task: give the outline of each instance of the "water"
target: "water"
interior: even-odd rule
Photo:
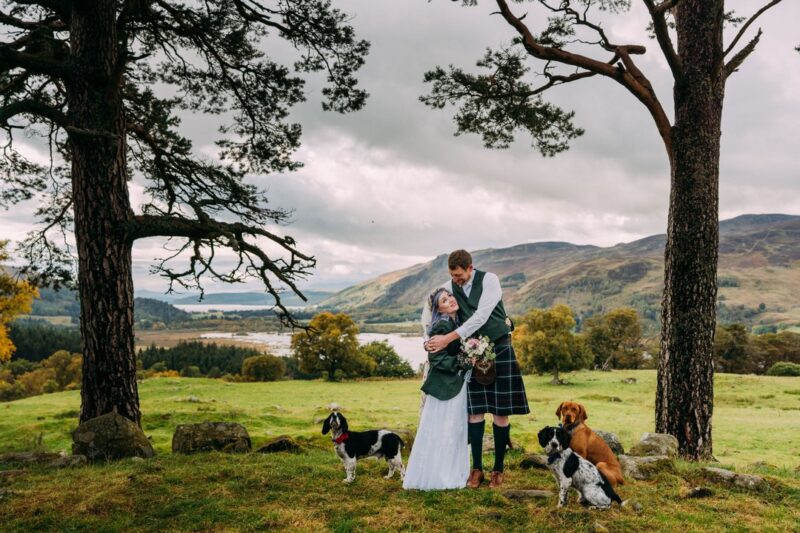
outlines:
[[[173,304],[173,306],[184,311],[192,313],[203,313],[211,311],[220,311],[224,312],[239,311],[245,311],[266,310],[273,309],[274,305],[258,305],[236,304]],[[308,306],[285,306],[290,310],[302,310]]]
[[[400,357],[407,360],[415,371],[428,357],[422,346],[423,342],[422,336],[405,336],[398,334],[363,333],[358,335],[359,344],[364,344],[375,341],[386,341],[393,347]],[[250,343],[266,347],[270,353],[281,356],[287,356],[291,355],[290,343],[292,334],[284,333],[234,333],[212,332],[201,335],[202,338],[211,339],[235,339],[236,341]]]

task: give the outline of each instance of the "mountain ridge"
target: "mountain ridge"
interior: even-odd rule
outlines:
[[[512,314],[519,314],[532,307],[547,307],[559,303],[569,304],[580,318],[615,307],[628,306],[636,308],[652,328],[657,328],[663,284],[663,258],[666,235],[659,234],[610,246],[580,245],[559,241],[525,243],[503,248],[486,248],[472,252],[475,267],[495,272],[500,278],[507,310]],[[719,267],[719,316],[721,321],[741,321],[752,324],[800,324],[800,305],[790,296],[800,289],[800,216],[783,214],[745,214],[720,222]],[[446,254],[441,254],[430,261],[387,273],[340,291],[321,303],[319,307],[347,312],[362,320],[373,321],[416,320],[424,295],[447,279]]]

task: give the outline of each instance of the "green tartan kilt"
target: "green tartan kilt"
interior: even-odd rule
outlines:
[[[493,384],[486,386],[477,383],[474,379],[470,380],[468,390],[468,411],[470,415],[489,413],[502,416],[526,414],[530,412],[524,384],[512,345],[507,340],[495,344],[496,361],[496,378]]]

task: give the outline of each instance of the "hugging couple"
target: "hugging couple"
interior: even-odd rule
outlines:
[[[489,482],[490,489],[503,484],[504,457],[510,438],[509,415],[528,414],[529,410],[525,389],[511,343],[511,323],[504,310],[500,282],[495,274],[474,269],[470,254],[463,249],[449,254],[448,265],[451,280],[435,290],[426,301],[422,320],[427,339],[425,344],[430,365],[422,387],[426,395],[414,444],[409,458],[403,485],[404,489],[434,490],[439,489],[478,488],[485,479],[482,460],[486,413],[492,413],[495,456]],[[490,385],[482,385],[472,375],[472,368],[464,364],[459,356],[461,341],[476,336],[489,338],[494,344],[496,377]],[[469,457],[471,449],[472,470]]]

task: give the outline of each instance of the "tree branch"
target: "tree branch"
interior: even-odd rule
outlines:
[[[72,0],[14,0],[16,4],[29,5],[34,5],[46,8],[54,12],[60,16],[65,23],[69,20],[69,16],[72,8],[73,2]]]
[[[616,56],[621,57],[627,69],[613,66],[613,64],[596,60],[582,55],[569,52],[563,49],[541,45],[520,18],[516,17],[511,11],[506,0],[496,0],[501,14],[506,21],[517,30],[527,51],[536,58],[570,65],[614,79],[624,86],[638,99],[642,102],[649,111],[655,122],[668,154],[672,159],[671,134],[671,124],[660,102],[656,96],[652,86],[647,79],[635,65],[629,56],[633,54],[644,54],[646,50],[645,46],[633,45],[617,46],[614,50]]]
[[[724,50],[723,57],[727,56],[733,49],[749,27],[753,22],[765,12],[782,1],[783,0],[773,0],[760,9],[746,21],[734,38],[730,45]]]
[[[7,44],[0,45],[0,69],[22,68],[31,73],[45,75],[67,80],[72,74],[72,70],[68,62],[64,60],[56,60],[38,55],[31,54],[15,50]]]
[[[155,236],[168,237],[183,237],[189,240],[172,256],[162,261],[157,270],[170,279],[170,286],[174,282],[187,287],[185,278],[190,277],[197,281],[202,274],[209,273],[219,279],[229,282],[243,281],[239,269],[244,268],[245,273],[257,277],[275,299],[282,319],[296,326],[294,319],[281,301],[278,289],[273,286],[272,276],[287,286],[303,300],[308,300],[294,283],[298,276],[303,277],[315,263],[315,259],[300,252],[295,247],[295,240],[289,236],[281,237],[261,228],[238,223],[219,222],[208,217],[198,220],[175,216],[136,215],[126,228],[129,239],[133,240]],[[228,247],[239,255],[238,263],[229,274],[219,273],[212,266],[216,246]],[[292,255],[289,260],[273,259],[259,246],[245,240],[244,235],[265,237]],[[164,263],[186,251],[189,247],[193,249],[189,269],[182,272],[175,272],[165,267]],[[208,257],[203,256],[202,247],[207,247],[210,251]]]
[[[70,129],[70,122],[67,116],[59,110],[36,100],[19,100],[6,105],[0,108],[0,125],[8,127],[8,120],[17,115],[22,114],[31,114],[51,121],[64,129]]]
[[[745,60],[754,50],[759,41],[762,34],[761,28],[759,29],[755,37],[751,41],[729,60],[729,61],[724,67],[724,72],[726,78],[738,69]]]
[[[663,14],[672,9],[682,2],[682,0],[665,0],[656,6],[655,5],[656,12],[663,15]]]
[[[651,17],[656,38],[676,81],[681,79],[683,75],[683,68],[680,59],[675,50],[667,25],[665,15],[665,10],[661,9],[662,5],[656,6],[653,0],[643,0],[649,12]]]

